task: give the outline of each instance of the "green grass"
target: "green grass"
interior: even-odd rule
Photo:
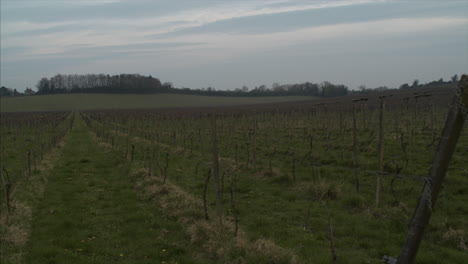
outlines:
[[[74,129],[71,133],[63,150],[61,158],[50,173],[47,186],[43,198],[33,213],[32,231],[25,252],[26,263],[165,263],[195,263],[190,257],[188,240],[181,231],[181,226],[156,208],[142,202],[138,197],[133,184],[128,177],[129,166],[122,162],[112,153],[100,149],[79,119]]]
[[[122,155],[111,151],[109,145],[99,144],[83,123],[82,119],[78,115],[73,129],[66,137],[50,168],[34,175],[26,185],[18,186],[18,192],[24,196],[31,196],[32,219],[31,228],[22,229],[27,233],[27,245],[0,247],[0,263],[169,263],[290,263],[291,254],[283,249],[256,241],[251,241],[241,234],[235,239],[232,231],[227,232],[212,222],[205,220],[199,205],[190,194],[182,194],[172,184],[163,185],[159,178],[148,176],[142,161],[127,162]],[[16,208],[14,222],[5,226],[15,232],[13,228],[18,221],[30,221],[19,217]],[[40,181],[44,192],[37,196],[37,189],[39,185],[30,181]],[[22,201],[19,196],[15,196],[16,201]]]
[[[62,95],[52,95],[30,96],[5,98],[5,97],[0,98],[0,112],[7,112],[44,111],[82,110],[101,109],[124,109],[147,108],[187,107],[202,107],[240,105],[266,103],[273,103],[304,100],[316,99],[315,97],[297,96],[265,97],[229,97],[207,96],[184,95],[170,94],[152,94],[148,95],[130,94],[125,95],[117,94],[66,94]]]

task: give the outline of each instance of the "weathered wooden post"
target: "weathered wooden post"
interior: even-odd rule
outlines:
[[[331,251],[332,263],[336,263],[337,257],[335,245],[334,243],[333,230],[331,222],[331,217],[330,212],[327,201],[321,201],[321,205],[326,209],[328,219],[329,231],[330,249]]]
[[[256,151],[257,145],[256,141],[257,127],[257,119],[256,112],[254,112],[255,117],[252,134],[252,154],[253,154],[252,159],[252,164],[255,171],[256,169]]]
[[[235,231],[234,236],[237,237],[238,231],[238,213],[235,202],[234,195],[234,186],[233,188],[234,182],[231,175],[230,180],[230,196],[231,208],[234,216],[235,226]]]
[[[429,177],[424,186],[412,219],[410,223],[406,239],[397,262],[399,264],[409,264],[414,262],[425,228],[428,225],[432,210],[437,200],[449,163],[454,151],[466,118],[467,118],[468,94],[468,75],[463,75],[460,81],[447,118],[444,129],[437,148],[429,173]]]
[[[222,224],[222,206],[220,194],[220,190],[219,169],[218,152],[217,143],[216,118],[216,113],[213,111],[211,118],[211,144],[212,150],[211,148],[212,156],[212,170],[215,188],[216,210],[219,224]]]
[[[354,105],[353,106],[352,114],[353,120],[353,147],[352,145],[353,150],[352,157],[353,161],[353,165],[354,175],[355,179],[356,191],[359,192],[359,182],[358,175],[356,170],[357,166],[357,130],[356,117],[356,113],[355,115],[356,109]]]
[[[153,134],[151,134],[150,143],[150,151],[149,166],[148,176],[152,177],[153,175],[155,159],[155,147],[154,138]]]
[[[203,201],[204,211],[205,219],[208,220],[209,220],[209,218],[207,206],[207,194],[208,186],[211,175],[211,169],[209,169],[208,172],[207,176],[205,180],[204,186],[203,197]]]
[[[382,179],[383,165],[383,144],[384,140],[383,127],[383,120],[384,104],[385,106],[384,98],[386,97],[380,97],[379,124],[379,132],[378,153],[378,172],[377,176],[376,193],[376,207],[379,207],[380,201],[381,183]]]
[[[5,193],[6,213],[6,223],[9,224],[10,216],[10,210],[11,192],[12,182],[7,170],[6,169],[4,166],[3,169],[0,173],[0,177],[2,181],[4,189],[5,189]],[[5,177],[3,177],[2,173],[3,171],[5,175]]]

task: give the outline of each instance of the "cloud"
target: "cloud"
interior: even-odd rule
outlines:
[[[142,53],[149,54],[162,51],[160,50],[183,52],[185,57],[221,59],[263,50],[284,49],[288,47],[305,43],[311,43],[331,39],[385,37],[390,38],[394,35],[409,34],[419,34],[423,32],[429,32],[457,26],[468,26],[468,18],[458,17],[437,17],[435,18],[404,18],[340,24],[309,27],[291,31],[260,34],[239,34],[217,33],[188,34],[157,39],[147,37],[150,30],[135,31],[128,29],[121,29],[103,33],[91,30],[87,30],[76,32],[56,32],[33,37],[26,36],[12,38],[5,48],[19,47],[23,48],[21,54],[9,55],[4,56],[4,61],[23,59],[75,54],[77,56],[86,55],[88,51],[98,53],[100,48],[104,48],[111,58],[111,52],[120,53]],[[77,46],[86,48],[77,50]]]
[[[383,3],[383,0],[355,0],[351,1],[338,1],[318,2],[310,4],[295,4],[291,1],[269,2],[257,2],[225,5],[216,7],[206,8],[184,11],[176,14],[172,14],[154,19],[147,19],[143,24],[156,25],[162,25],[175,24],[169,27],[166,27],[155,34],[160,34],[172,32],[183,29],[198,27],[208,24],[222,21],[247,17],[269,15],[318,9],[344,7],[344,6],[368,4],[373,3]],[[277,3],[289,4],[278,6]]]
[[[386,0],[344,0],[340,1],[331,1],[323,2],[305,3],[290,1],[238,1],[231,3],[222,2],[218,4],[200,7],[194,9],[184,10],[155,17],[151,17],[111,19],[98,19],[76,20],[49,22],[31,22],[27,20],[10,22],[8,21],[3,21],[2,31],[6,34],[27,31],[52,28],[60,26],[66,26],[79,25],[82,27],[93,27],[100,28],[100,26],[133,27],[147,28],[151,27],[153,30],[152,34],[160,34],[172,32],[183,29],[198,27],[208,24],[228,20],[246,17],[268,15],[318,9],[343,7],[347,6],[368,4],[375,3],[382,3]],[[121,1],[111,0],[103,0],[99,1],[71,1],[66,4],[81,5],[89,5],[115,3]],[[37,1],[45,4],[55,3],[55,1]]]
[[[314,49],[314,43],[333,40],[343,41],[342,45],[346,45],[344,41],[348,39],[366,39],[370,41],[374,38],[386,38],[390,40],[395,36],[414,35],[419,35],[428,32],[435,32],[449,28],[460,26],[466,28],[468,25],[468,18],[436,17],[438,18],[411,18],[391,19],[353,23],[349,23],[311,27],[285,32],[279,32],[263,34],[228,34],[218,33],[185,35],[172,38],[173,42],[184,42],[191,43],[203,41],[205,43],[199,45],[194,49],[182,55],[184,56],[191,55],[195,62],[211,60],[222,60],[253,53],[275,50],[279,51],[289,50],[296,45],[310,45],[310,49]]]
[[[54,5],[62,5],[64,4],[68,6],[95,6],[111,4],[118,3],[125,0],[42,0],[38,1],[16,0],[3,0],[2,4],[4,8],[29,8],[34,7],[32,8],[46,7]]]
[[[40,23],[27,21],[2,21],[2,38],[1,43],[3,48],[21,47],[31,51],[23,55],[44,55],[67,52],[70,46],[81,45],[87,45],[96,47],[114,45],[128,45],[154,42],[154,35],[159,35],[159,42],[172,42],[172,40],[164,40],[163,34],[201,26],[212,23],[246,17],[268,15],[316,9],[331,8],[384,2],[380,0],[352,0],[305,3],[282,0],[278,1],[240,1],[232,3],[225,3],[207,7],[176,12],[162,16],[125,19],[104,19],[72,20],[45,22]],[[79,2],[79,5],[104,4],[119,2],[114,0],[104,0],[100,1],[71,1],[66,4]],[[55,3],[58,1],[40,1],[43,5]]]

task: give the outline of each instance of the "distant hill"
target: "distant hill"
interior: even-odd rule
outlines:
[[[57,94],[53,95],[45,95],[10,97],[0,97],[0,112],[51,111],[76,110],[109,109],[129,109],[152,108],[191,107],[203,107],[226,106],[256,104],[300,101],[317,99],[317,97],[305,96],[282,96],[260,97],[232,97],[210,96],[182,95],[178,94]]]

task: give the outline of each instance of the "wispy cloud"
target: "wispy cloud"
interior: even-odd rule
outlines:
[[[223,3],[208,7],[175,12],[163,16],[126,19],[110,19],[70,20],[40,23],[27,21],[3,21],[1,28],[3,36],[1,42],[3,48],[19,47],[28,48],[30,52],[23,55],[46,55],[66,52],[70,46],[81,45],[87,45],[96,47],[154,43],[154,35],[162,35],[168,33],[202,26],[211,23],[247,17],[269,15],[317,9],[336,8],[346,6],[385,2],[381,0],[363,0],[321,1],[309,3],[302,3],[282,0],[278,1],[243,1],[231,3]],[[113,0],[103,0],[99,1],[76,1],[81,5],[114,3],[119,1]],[[171,38],[160,36],[158,42],[174,42]],[[190,42],[192,35],[184,39]],[[55,1],[46,1],[42,4],[51,3]],[[199,38],[194,42],[200,42]],[[35,31],[40,33],[36,35]]]
[[[193,60],[187,59],[185,61],[192,61],[196,63],[202,61],[215,60],[220,61],[240,56],[246,56],[260,52],[275,50],[279,52],[283,50],[289,50],[296,45],[310,45],[311,50],[322,41],[354,39],[359,38],[365,39],[384,38],[390,39],[395,36],[416,35],[420,35],[429,32],[437,32],[449,28],[457,27],[468,28],[468,18],[458,17],[453,18],[447,17],[437,17],[435,18],[412,18],[390,19],[383,20],[309,27],[291,31],[261,34],[235,34],[237,35],[219,33],[213,34],[198,34],[179,36],[170,39],[175,42],[183,42],[187,43],[204,41],[204,44],[200,44],[194,49],[188,50],[180,55],[186,58],[193,58]]]
[[[41,23],[26,21],[18,21],[12,22],[4,21],[2,28],[5,34],[40,29],[45,29],[60,26],[66,26],[79,25],[83,27],[95,27],[111,25],[117,27],[130,27],[153,28],[152,34],[158,34],[167,33],[183,29],[198,27],[211,23],[254,16],[270,15],[284,13],[329,8],[333,8],[356,5],[387,2],[384,0],[342,0],[340,1],[315,1],[311,3],[299,3],[292,1],[243,1],[230,3],[222,2],[218,4],[188,10],[184,10],[167,14],[162,16],[152,17],[109,19],[73,20]],[[120,2],[115,0],[102,0],[100,1],[70,1],[70,4],[81,5],[93,5]],[[38,1],[44,4],[55,1]]]
[[[20,0],[3,0],[1,5],[7,8],[14,8],[37,7],[45,7],[60,4],[58,5],[77,6],[94,6],[110,4],[119,3],[125,0],[38,0],[34,1]]]
[[[234,19],[255,16],[269,15],[292,12],[304,11],[316,9],[333,8],[374,3],[382,3],[386,1],[382,0],[349,0],[347,1],[337,1],[317,2],[310,4],[296,4],[292,1],[279,1],[284,5],[278,6],[276,2],[267,1],[236,4],[236,3],[209,8],[190,10],[153,19],[148,19],[142,22],[145,24],[157,26],[175,24],[175,25],[161,29],[157,33],[167,33],[182,29],[197,27],[212,23]]]
[[[260,34],[235,34],[219,33],[187,34],[179,36],[171,36],[159,39],[147,39],[147,31],[141,31],[122,30],[113,34],[102,34],[87,31],[68,33],[52,33],[32,38],[26,37],[19,38],[17,42],[30,43],[34,40],[36,44],[29,46],[29,52],[22,50],[20,55],[15,56],[14,60],[32,58],[59,57],[65,55],[69,57],[86,55],[91,56],[101,53],[105,50],[109,54],[118,54],[125,53],[134,56],[138,54],[158,54],[162,51],[166,52],[168,56],[173,56],[186,62],[191,61],[196,62],[214,60],[221,60],[267,50],[282,50],[295,45],[308,44],[312,45],[318,42],[333,39],[360,38],[368,39],[397,36],[408,34],[422,34],[426,32],[436,31],[458,26],[468,27],[468,18],[458,17],[438,17],[434,18],[411,18],[389,19],[374,21],[318,26],[314,26],[291,31]],[[51,39],[55,40],[53,45],[49,45]]]

